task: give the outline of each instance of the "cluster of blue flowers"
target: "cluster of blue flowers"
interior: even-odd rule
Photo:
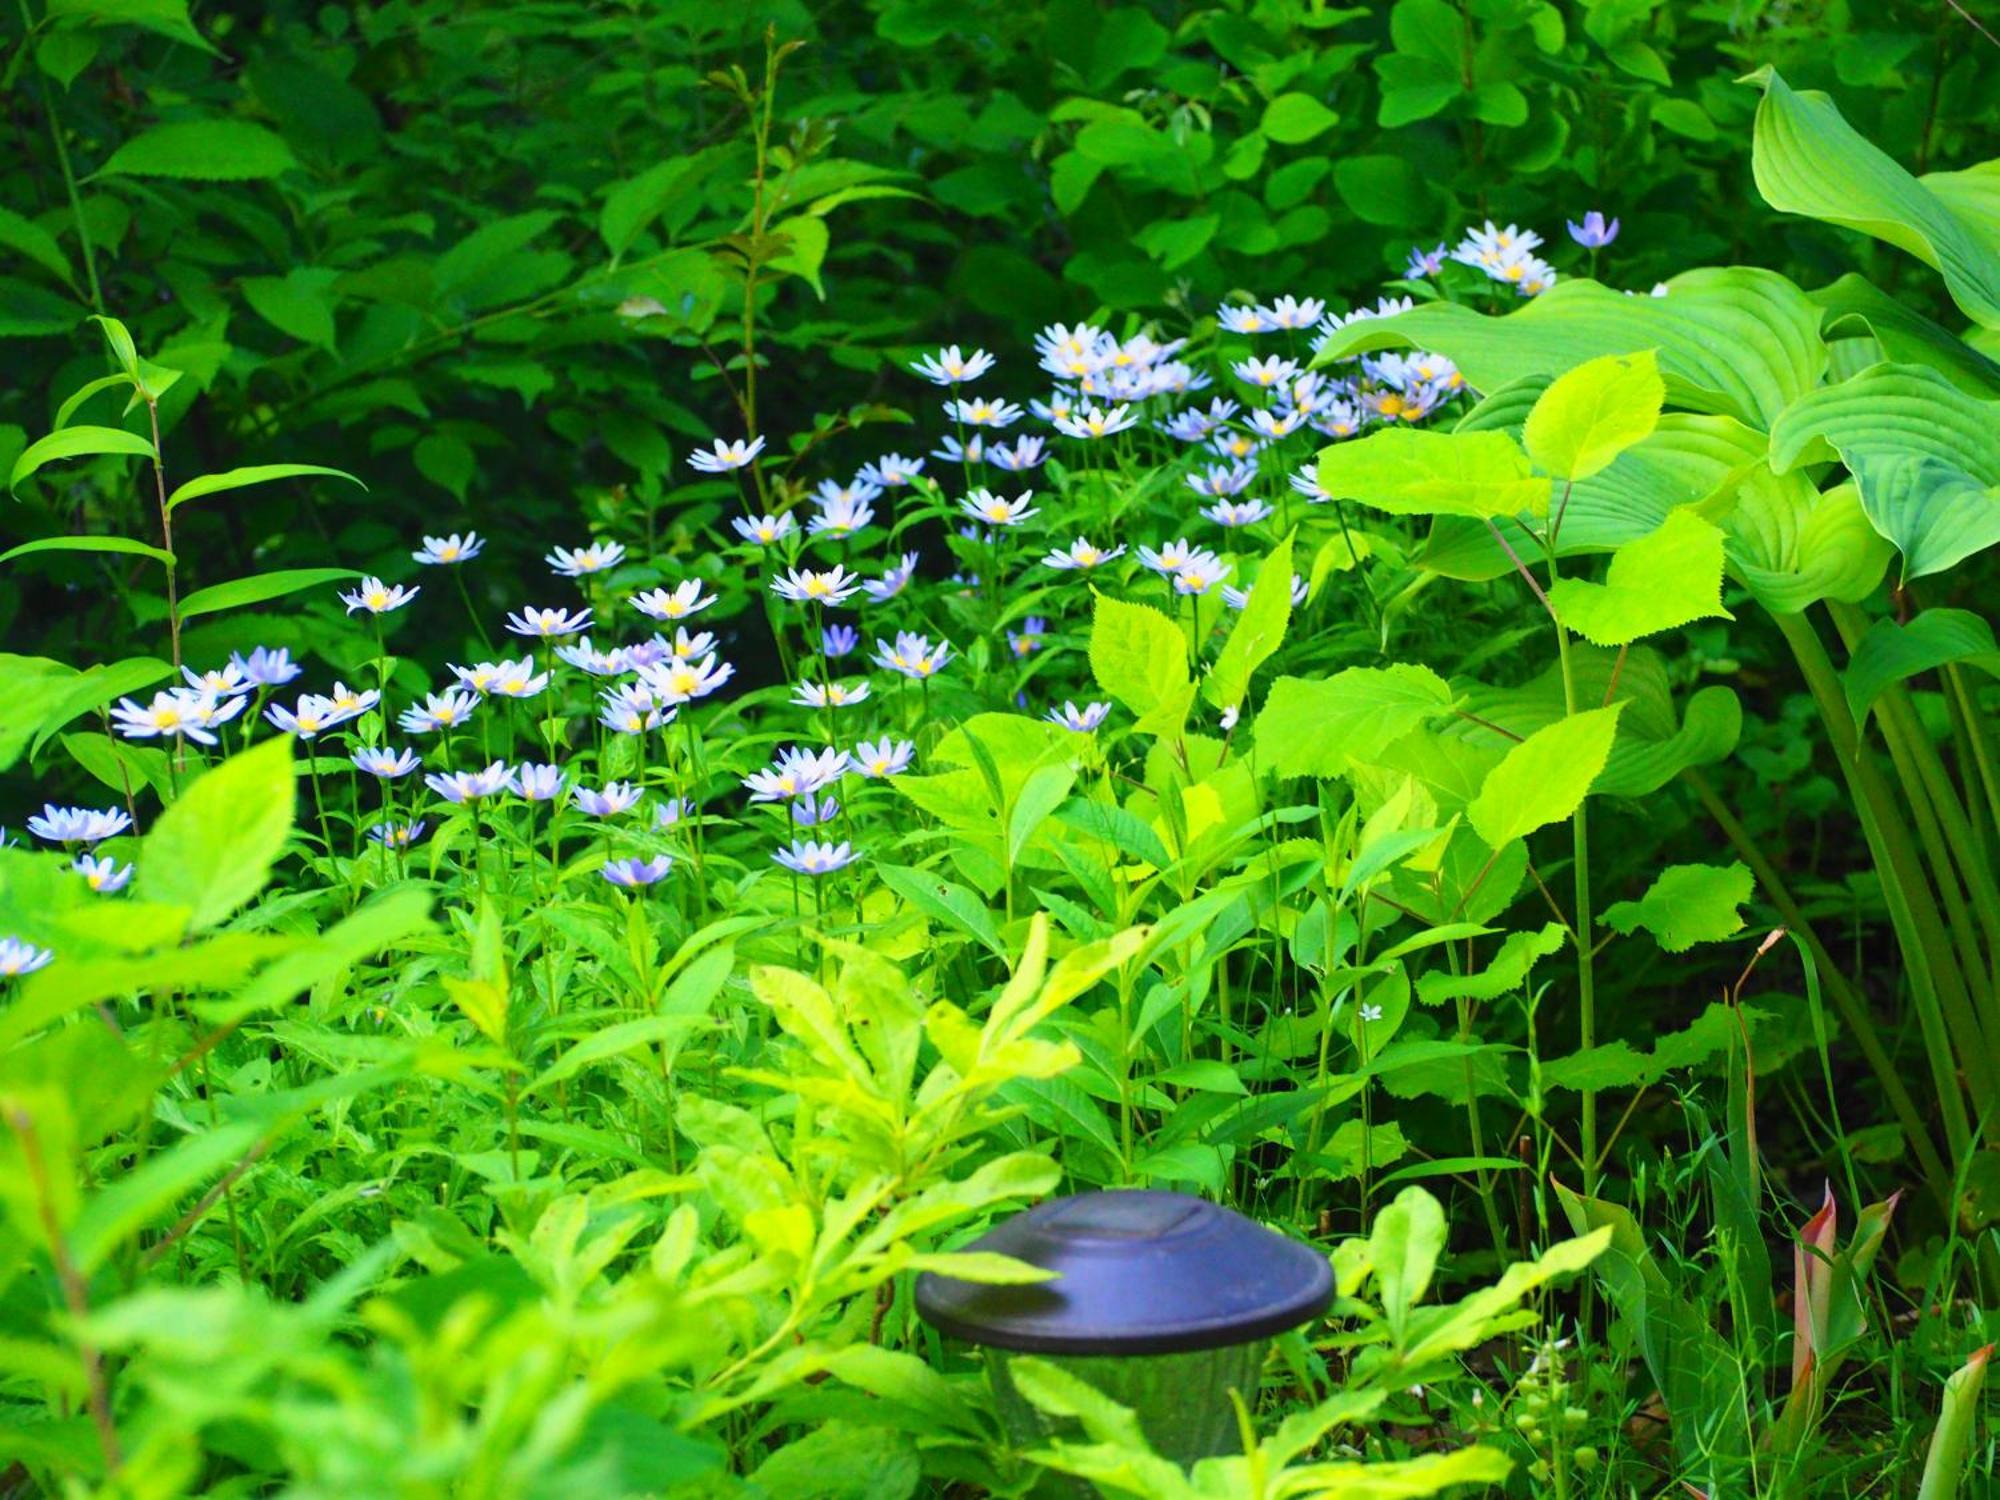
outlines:
[[[1201,636],[1200,601],[1215,593],[1230,610],[1248,605],[1231,540],[1250,533],[1261,551],[1289,525],[1292,503],[1328,504],[1310,454],[1380,424],[1423,422],[1472,392],[1452,360],[1423,351],[1322,359],[1328,340],[1346,326],[1411,310],[1407,293],[1335,313],[1321,297],[1287,295],[1217,308],[1213,352],[1198,362],[1187,339],[1159,340],[1143,329],[1121,336],[1088,323],[1049,325],[1032,342],[1045,392],[1020,401],[972,390],[1002,364],[989,351],[950,345],[913,361],[912,373],[942,390],[949,431],[925,457],[883,452],[844,481],[828,477],[808,490],[761,466],[766,438],[718,439],[687,458],[695,472],[734,479],[743,512],[730,518],[736,560],[764,570],[771,596],[797,611],[778,625],[803,647],[787,700],[823,725],[824,744],[791,746],[740,781],[751,805],[777,808],[784,833],[770,860],[797,877],[824,878],[862,857],[849,838],[842,783],[893,778],[913,768],[918,742],[878,730],[838,734],[836,719],[881,703],[866,675],[841,677],[835,664],[851,663],[926,687],[961,657],[956,644],[900,616],[870,632],[826,614],[901,600],[917,575],[920,553],[898,549],[872,568],[858,557],[827,556],[882,525],[905,493],[959,519],[962,545],[1003,592],[1035,570],[1081,579],[1107,571],[1162,580],[1171,605],[1190,600]],[[640,737],[675,723],[683,706],[711,697],[734,678],[713,631],[689,627],[721,597],[705,576],[620,593],[625,543],[593,539],[547,552],[550,571],[587,593],[582,605],[525,605],[505,617],[524,654],[449,667],[452,682],[398,706],[341,682],[287,704],[266,700],[302,674],[285,650],[256,650],[139,701],[125,697],[110,712],[123,736],[213,747],[233,721],[248,742],[260,721],[305,742],[344,733],[353,767],[381,784],[384,815],[366,837],[396,855],[421,842],[438,813],[413,805],[398,815],[392,786],[414,776],[446,808],[506,797],[607,822],[631,816],[648,795],[637,779],[584,785],[555,760],[452,767],[453,742],[492,702],[550,698],[556,716],[581,678],[604,732]],[[1009,477],[1037,471],[1061,452],[1069,469],[1171,466],[1195,499],[1183,534],[1152,542],[1030,537],[1050,507]],[[1536,231],[1487,222],[1450,247],[1411,250],[1406,281],[1442,283],[1449,263],[1469,267],[1526,299],[1557,284]],[[26,824],[33,836],[67,851],[77,876],[104,895],[124,889],[134,868],[93,851],[133,826],[129,811],[49,806]],[[347,610],[383,625],[419,600],[424,588],[369,576],[338,595]],[[651,848],[604,862],[603,879],[631,891],[660,883],[676,867],[674,854]],[[486,546],[475,531],[425,537],[411,559],[425,569],[463,567]],[[1108,724],[1112,704],[1066,700],[1042,708],[1047,723],[1087,736]],[[653,817],[628,823],[657,835],[698,829],[704,809],[680,796],[657,798]],[[1012,658],[1026,663],[1054,638],[1046,615],[995,628]],[[1619,223],[1594,211],[1567,228],[1593,259],[1618,236]],[[49,950],[0,937],[0,977],[29,973],[50,961]],[[604,619],[624,606],[661,628],[625,643],[606,638]],[[376,741],[391,718],[404,733],[433,740],[433,754]],[[940,477],[955,467],[963,485],[953,504]],[[1309,604],[1307,580],[1292,576],[1292,605]],[[946,586],[976,592],[980,577],[954,574]],[[1203,524],[1218,529],[1215,546],[1194,539]]]

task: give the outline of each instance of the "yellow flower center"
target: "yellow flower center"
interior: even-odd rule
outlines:
[[[437,555],[443,560],[451,560],[457,558],[460,548],[455,545],[448,545],[438,549]]]

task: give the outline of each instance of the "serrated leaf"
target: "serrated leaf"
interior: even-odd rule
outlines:
[[[232,181],[277,177],[299,165],[282,137],[259,125],[243,120],[220,119],[157,125],[122,145],[99,170],[101,174],[166,177],[206,181]]]
[[[1633,355],[1606,355],[1579,365],[1558,376],[1534,403],[1523,429],[1523,444],[1530,459],[1558,479],[1582,480],[1604,470],[1626,450],[1654,432],[1666,394],[1655,352],[1649,349]]]
[[[1320,450],[1317,473],[1321,486],[1336,500],[1353,500],[1393,514],[1452,515],[1486,519],[1547,514],[1551,481],[1535,474],[1527,455],[1508,433],[1497,431],[1453,433],[1393,426]]]
[[[1568,818],[1576,811],[1608,760],[1624,702],[1571,715],[1545,727],[1513,746],[1485,778],[1478,796],[1467,806],[1467,818],[1483,841],[1495,851],[1541,827]]]
[[[1734,618],[1720,603],[1725,551],[1724,532],[1689,509],[1672,511],[1657,531],[1619,547],[1611,558],[1604,583],[1562,577],[1547,593],[1562,625],[1600,646],[1618,646],[1708,617]]]
[[[1739,862],[1724,866],[1693,864],[1671,866],[1660,873],[1641,900],[1616,903],[1607,909],[1602,920],[1616,932],[1628,935],[1641,928],[1652,934],[1664,952],[1681,953],[1697,943],[1721,941],[1742,930],[1744,923],[1739,907],[1754,894],[1754,879],[1747,867]]]
[[[1189,674],[1186,640],[1179,625],[1159,610],[1097,594],[1094,600],[1088,655],[1094,679],[1103,690],[1136,715],[1140,732],[1169,736],[1178,733],[1191,706],[1195,689]]]
[[[1379,668],[1351,667],[1322,680],[1281,677],[1273,684],[1254,726],[1259,767],[1281,776],[1331,777],[1343,774],[1353,765],[1370,761],[1392,742],[1449,712],[1455,699],[1449,684],[1426,666],[1401,663]]]

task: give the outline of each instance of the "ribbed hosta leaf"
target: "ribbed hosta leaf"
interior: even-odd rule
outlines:
[[[1768,444],[1765,434],[1728,417],[1672,414],[1663,417],[1653,434],[1621,455],[1608,469],[1574,485],[1564,515],[1557,547],[1559,557],[1603,553],[1655,532],[1673,510],[1698,505],[1709,520],[1722,521],[1732,500],[1724,491],[1735,476],[1762,462]],[[1452,517],[1438,517],[1421,560],[1423,567],[1453,578],[1483,581],[1511,572],[1513,566],[1484,524]],[[1532,544],[1511,527],[1508,538],[1518,551]]]
[[[1851,482],[1820,493],[1802,471],[1775,476],[1761,463],[1740,480],[1734,505],[1725,522],[1729,568],[1762,607],[1775,613],[1794,614],[1825,598],[1855,603],[1875,591],[1895,551],[1870,523]]]
[[[1812,392],[1786,411],[1772,429],[1771,464],[1779,473],[1838,454],[1856,480],[1862,506],[1873,526],[1902,552],[1906,579],[1939,572],[2000,541],[2000,402],[1971,398],[1929,367],[1885,363],[1841,383]]]
[[[1436,351],[1455,361],[1471,386],[1487,393],[1532,376],[1555,376],[1594,357],[1656,349],[1669,405],[1730,416],[1762,429],[1796,398],[1819,382],[1827,358],[1819,333],[1820,313],[1793,283],[1771,271],[1738,267],[1700,269],[1675,277],[1664,297],[1630,296],[1587,280],[1564,282],[1505,316],[1487,316],[1458,304],[1433,303],[1388,317],[1364,319],[1335,331],[1315,363],[1376,350],[1408,347]]]
[[[2000,254],[1933,191],[1851,127],[1827,94],[1795,91],[1768,65],[1750,76],[1765,88],[1755,121],[1752,162],[1757,189],[1773,208],[1857,230],[1903,249],[1939,270],[1953,299],[1970,318],[1985,327],[2000,327]]]
[[[1970,232],[1981,239],[1992,254],[2000,257],[2000,159],[1986,161],[1965,170],[1928,173],[1917,180],[1949,207]]]
[[[1615,670],[1618,678],[1612,701],[1625,703],[1609,759],[1591,787],[1596,794],[1642,797],[1656,791],[1686,768],[1714,763],[1732,754],[1741,732],[1742,708],[1733,690],[1719,685],[1699,689],[1677,712],[1664,658],[1645,646],[1631,648],[1621,669],[1617,652],[1576,643],[1571,650],[1579,704],[1603,704]],[[1560,671],[1553,666],[1536,678],[1513,688],[1460,683],[1462,711],[1525,736],[1565,716]],[[1487,747],[1511,743],[1478,724],[1460,718],[1445,732]]]
[[[1868,362],[1929,363],[1961,389],[1977,397],[2000,397],[2000,364],[1945,327],[1889,296],[1864,278],[1851,273],[1807,295],[1824,310],[1823,333],[1831,340],[1866,332],[1881,344],[1882,356]]]

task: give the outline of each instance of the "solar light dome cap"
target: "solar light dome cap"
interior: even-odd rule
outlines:
[[[1267,1338],[1318,1316],[1331,1302],[1334,1278],[1326,1257],[1303,1243],[1279,1235],[1226,1208],[1184,1194],[1147,1190],[1114,1190],[1053,1199],[1000,1224],[966,1249],[1004,1254],[1057,1274],[1056,1280],[1026,1285],[979,1284],[927,1272],[916,1285],[917,1312],[940,1331],[974,1344],[1039,1354],[1140,1355],[1216,1349]]]

